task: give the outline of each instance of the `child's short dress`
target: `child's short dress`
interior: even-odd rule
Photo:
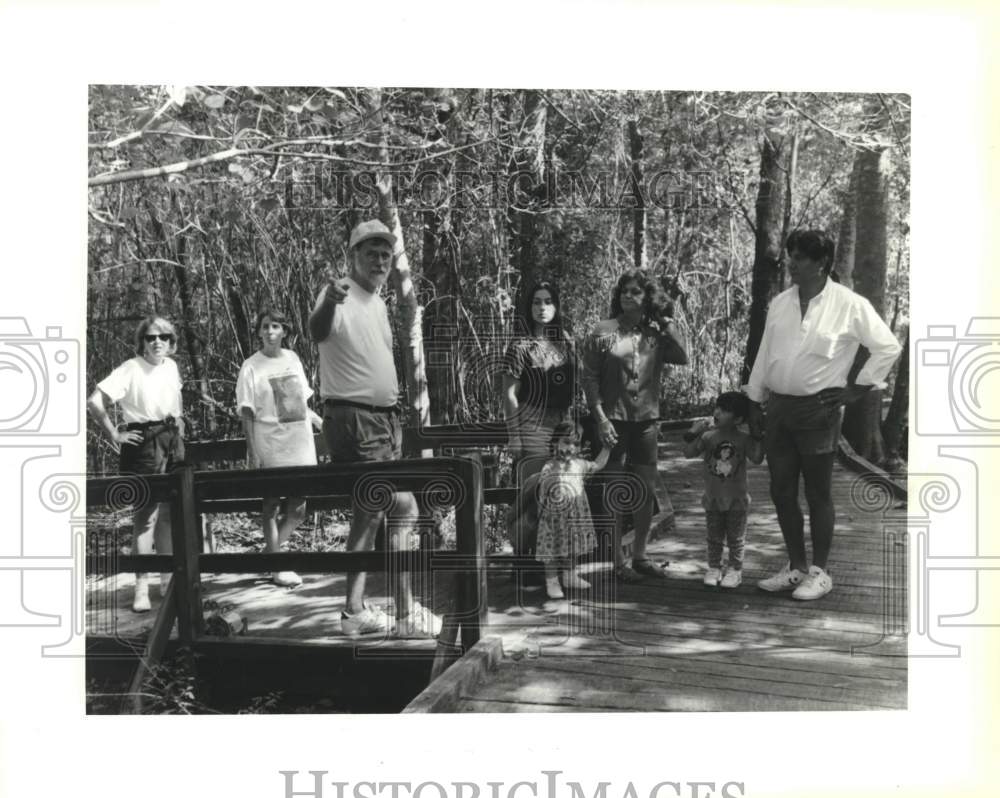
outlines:
[[[580,458],[572,458],[566,461],[551,460],[545,464],[541,472],[538,485],[538,501],[539,513],[536,558],[544,562],[570,559],[589,552],[596,548],[597,542],[584,485],[586,477],[596,470],[596,463]]]

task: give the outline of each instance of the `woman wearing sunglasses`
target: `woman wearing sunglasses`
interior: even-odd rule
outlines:
[[[135,337],[136,356],[123,363],[98,385],[88,400],[88,409],[112,442],[120,447],[119,473],[124,474],[160,474],[180,464],[184,458],[181,381],[176,362],[169,356],[176,351],[176,330],[169,320],[150,315],[139,324]],[[133,554],[171,553],[170,504],[148,501],[133,506]],[[133,612],[150,611],[147,574],[136,574]],[[105,402],[120,405],[123,423],[116,425],[105,411]],[[169,573],[161,576],[161,597],[169,581]]]

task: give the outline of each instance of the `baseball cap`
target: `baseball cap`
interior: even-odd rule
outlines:
[[[389,245],[394,247],[396,242],[396,238],[383,223],[377,220],[371,220],[362,222],[355,226],[351,233],[348,249],[353,249],[358,245],[364,241],[373,238],[377,238],[386,241]]]

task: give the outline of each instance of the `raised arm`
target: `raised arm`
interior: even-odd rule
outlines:
[[[328,276],[328,282],[321,291],[308,321],[308,326],[311,339],[317,344],[329,337],[337,305],[342,304],[349,290],[346,281],[335,280],[331,272]]]
[[[669,319],[665,319],[662,324],[662,330],[661,337],[663,341],[664,349],[663,358],[666,363],[678,365],[688,365],[688,357],[685,344],[676,324]]]

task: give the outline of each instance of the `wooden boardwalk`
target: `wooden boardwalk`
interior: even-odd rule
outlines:
[[[801,602],[757,590],[754,582],[784,564],[784,548],[768,495],[766,466],[751,469],[750,485],[753,502],[749,522],[744,585],[733,592],[707,588],[701,584],[705,551],[698,462],[681,458],[679,433],[661,445],[660,467],[676,509],[676,530],[649,545],[653,559],[668,562],[666,578],[628,587],[615,584],[606,566],[590,566],[586,575],[594,588],[562,601],[549,601],[541,588],[516,589],[504,571],[492,571],[488,581],[489,625],[483,645],[492,646],[491,658],[467,657],[446,672],[450,692],[439,687],[433,701],[419,697],[413,706],[424,711],[721,711],[823,709],[901,709],[906,707],[905,638],[882,638],[889,607],[905,618],[905,585],[887,584],[887,561],[905,562],[905,542],[883,538],[883,525],[906,516],[901,501],[877,508],[858,507],[857,475],[838,465],[834,475],[839,522],[830,565],[835,591],[820,601]],[[306,575],[304,585],[292,591],[276,588],[262,577],[247,575],[204,575],[204,597],[231,606],[249,622],[249,636],[260,641],[290,639],[340,646],[358,645],[340,633],[339,616],[343,601],[343,575]],[[151,590],[154,613],[136,616],[129,609],[131,576],[91,580],[88,586],[88,633],[140,637],[151,627],[158,602],[156,589]],[[436,611],[444,610],[451,581],[446,576],[424,592]],[[372,601],[385,602],[384,576],[369,576]],[[430,654],[434,641],[413,641],[404,645]],[[380,643],[363,637],[365,646]]]

